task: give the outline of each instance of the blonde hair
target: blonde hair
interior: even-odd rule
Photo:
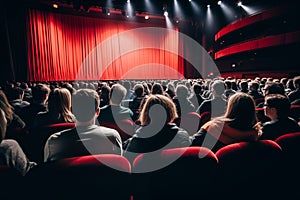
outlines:
[[[150,95],[147,99],[141,111],[140,116],[140,121],[142,126],[144,126],[150,124],[151,121],[149,113],[150,109],[153,105],[158,104],[162,106],[166,111],[167,116],[166,123],[173,122],[178,116],[176,111],[176,107],[172,100],[167,97],[163,95],[155,94],[157,95]]]
[[[75,117],[71,111],[71,94],[69,90],[65,88],[55,88],[50,94],[48,101],[48,111],[56,116],[58,119],[61,118],[66,122],[72,122]]]

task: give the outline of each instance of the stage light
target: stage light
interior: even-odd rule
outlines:
[[[145,18],[147,20],[150,18],[149,15],[145,15],[144,19]]]
[[[53,8],[57,9],[58,8],[58,4],[54,3],[53,2],[53,6],[52,4]]]
[[[242,2],[240,0],[237,5],[240,7],[241,5],[242,7]]]
[[[210,5],[208,3],[207,8],[210,8]]]
[[[168,17],[168,12],[166,11],[164,11],[164,16],[167,17]]]
[[[221,5],[222,3],[222,1],[218,1],[218,3],[216,4]]]

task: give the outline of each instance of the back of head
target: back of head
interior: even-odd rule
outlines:
[[[300,76],[297,76],[293,78],[293,84],[295,88],[300,88]]]
[[[178,86],[177,84],[176,90],[176,94],[178,98],[187,98],[189,93],[188,89],[185,85],[181,84],[179,84]]]
[[[144,105],[140,114],[140,120],[142,125],[148,125],[151,121],[160,120],[160,117],[163,116],[163,111],[160,112],[153,111],[154,106],[157,105],[159,105],[163,107],[166,113],[166,119],[165,124],[171,122],[176,118],[178,117],[176,110],[176,106],[175,105],[171,99],[163,95],[150,95],[147,99]],[[151,113],[151,110],[154,112]]]
[[[267,82],[264,89],[265,91],[265,95],[274,94],[278,94],[285,95],[285,91],[283,85],[281,83],[271,82]]]
[[[96,110],[97,110],[100,105],[100,100],[99,96],[96,91],[95,91],[91,89],[80,89],[76,91],[72,97],[72,110],[76,118],[79,122],[87,122],[91,120],[95,115]]]
[[[9,103],[5,93],[1,90],[0,91],[0,110],[1,108],[4,113],[7,120],[11,121],[13,117],[13,108]]]
[[[212,90],[213,91],[214,91],[216,95],[220,96],[224,93],[225,89],[225,87],[224,82],[220,80],[217,80],[213,82],[211,86]]]
[[[134,87],[134,92],[137,97],[142,97],[144,94],[144,88],[142,84],[136,84]]]
[[[151,94],[163,94],[163,88],[161,84],[159,83],[154,83],[151,88]]]
[[[289,99],[289,98],[284,95],[278,94],[270,94],[265,97],[265,101],[269,108],[275,108],[277,112],[277,118],[283,118],[288,117],[290,111],[290,107],[291,105]]]
[[[37,84],[36,86],[32,88],[32,95],[33,99],[36,103],[40,103],[43,102],[44,99],[46,99],[50,92],[50,88],[44,84]]]
[[[8,98],[11,100],[15,100],[20,98],[24,93],[23,89],[19,87],[15,87],[10,90]]]
[[[112,103],[117,105],[121,104],[121,103],[125,96],[127,92],[126,88],[120,84],[115,84],[111,87],[110,98],[110,99]]]
[[[236,128],[240,129],[241,130],[246,130],[252,128],[254,124],[256,124],[257,121],[255,107],[255,103],[252,97],[249,95],[245,93],[236,93],[232,95],[231,95],[228,101],[227,109],[225,114],[225,118],[232,120],[231,124]]]
[[[56,88],[50,93],[48,101],[48,108],[49,112],[52,112],[56,114],[62,114],[62,115],[71,113],[70,112],[71,106],[71,94],[69,90],[65,88]]]
[[[200,84],[196,83],[193,85],[193,90],[195,94],[201,94],[202,88]]]

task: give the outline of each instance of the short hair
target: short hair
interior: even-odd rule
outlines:
[[[177,85],[176,89],[176,93],[177,97],[182,98],[187,98],[189,93],[187,86],[182,84],[178,84],[180,85]]]
[[[134,92],[136,95],[136,96],[140,97],[144,95],[144,88],[142,84],[136,84],[134,87]]]
[[[110,95],[110,99],[112,103],[117,104],[121,104],[121,103],[125,96],[127,92],[126,88],[120,84],[116,83],[118,84],[114,84],[111,88]]]
[[[218,95],[222,95],[224,93],[225,89],[224,81],[218,80],[217,80],[213,82],[211,86],[212,90],[215,91],[216,94]]]
[[[149,112],[151,107],[158,104],[162,106],[165,110],[167,115],[165,124],[172,122],[178,117],[176,110],[176,106],[172,100],[166,96],[157,94],[158,95],[150,95],[146,100],[145,104],[144,104],[140,114],[140,121],[143,126],[150,124],[151,121],[150,114]]]
[[[277,117],[279,118],[283,118],[288,117],[290,110],[291,103],[290,102],[289,98],[284,95],[278,94],[270,94],[265,97],[265,101],[269,108],[275,108],[277,111]]]
[[[252,81],[249,83],[249,87],[253,89],[251,90],[257,91],[259,88],[259,83],[255,81]]]
[[[32,88],[32,96],[34,101],[37,102],[42,102],[50,92],[50,88],[47,85],[43,84],[37,84],[36,86]]]
[[[293,84],[295,88],[300,88],[300,76],[297,76],[293,78]]]
[[[266,95],[271,94],[278,94],[285,95],[285,91],[283,85],[279,83],[273,82],[267,82],[264,89],[265,89],[265,93]]]
[[[202,88],[200,84],[196,83],[195,83],[192,88],[193,88],[194,93],[196,94],[200,94],[202,90]]]
[[[151,88],[151,94],[163,94],[163,90],[164,92],[162,85],[159,83],[154,83]]]
[[[99,108],[100,104],[100,100],[99,96],[95,90],[84,88],[86,89],[80,89],[73,94],[72,99],[72,110],[77,120],[81,122],[86,122],[92,119],[92,118],[95,114],[96,110]]]
[[[11,100],[14,100],[19,98],[19,96],[24,94],[24,92],[22,88],[20,87],[13,87],[15,88],[10,89],[8,98]]]

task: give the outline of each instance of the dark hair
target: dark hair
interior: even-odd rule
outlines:
[[[283,95],[279,94],[270,94],[265,97],[265,101],[269,108],[275,108],[277,111],[277,118],[283,118],[288,117],[290,110],[291,103],[290,102],[289,98]]]
[[[72,97],[72,110],[78,121],[82,122],[86,122],[92,119],[92,118],[95,114],[96,110],[99,108],[100,104],[100,100],[99,96],[95,90],[89,89],[78,89],[80,90],[76,91]]]
[[[256,116],[255,103],[253,99],[249,94],[243,93],[236,93],[232,95],[231,95],[228,101],[227,109],[225,114],[225,118],[229,120],[229,125],[233,127],[234,128],[241,130],[248,130],[253,128],[254,126],[258,121]]]
[[[225,86],[223,81],[219,80],[217,80],[213,82],[211,86],[212,90],[216,92],[215,93],[218,95],[222,95],[223,94],[225,90]]]

